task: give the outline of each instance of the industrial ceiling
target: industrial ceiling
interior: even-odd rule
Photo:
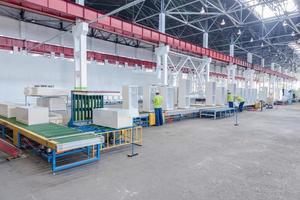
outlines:
[[[166,33],[170,34],[197,44],[202,44],[202,38],[203,32],[209,32],[209,47],[227,54],[229,54],[229,45],[235,43],[235,56],[246,60],[247,52],[253,53],[253,57],[254,63],[260,64],[261,57],[265,58],[265,64],[269,66],[271,62],[275,62],[279,64],[283,67],[289,68],[294,71],[300,66],[297,51],[291,44],[296,44],[300,37],[300,1],[292,0],[145,0],[144,3],[123,11],[117,14],[118,17],[139,23],[154,29],[158,29],[159,21],[159,14],[163,11],[166,15]],[[126,0],[86,0],[84,5],[107,12],[132,1]]]

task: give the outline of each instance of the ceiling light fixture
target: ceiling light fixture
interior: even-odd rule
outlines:
[[[261,46],[262,47],[264,47],[264,43],[262,41]]]
[[[288,24],[285,19],[282,24],[284,27],[288,25]]]
[[[237,33],[238,35],[242,35],[240,34],[242,33],[240,29],[239,29]]]
[[[291,33],[292,38],[293,37],[296,35],[294,31]]]
[[[251,36],[250,42],[253,42],[254,41],[252,37]]]
[[[225,20],[223,18],[220,24],[223,26],[226,24]]]
[[[204,6],[203,8],[202,6],[200,13],[200,14],[204,14],[205,12]]]

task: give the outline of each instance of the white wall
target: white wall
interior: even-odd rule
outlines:
[[[11,54],[7,51],[0,51],[0,101],[24,102],[23,88],[27,86],[31,86],[39,84],[54,85],[61,88],[72,89],[74,88],[74,62],[68,59],[58,58],[50,58],[42,56],[34,56],[31,54],[26,55],[19,53],[17,55]],[[123,84],[131,84],[143,86],[149,84],[159,83],[155,72],[135,72],[135,70],[129,68],[119,67],[107,64],[105,65],[101,65],[95,62],[93,62],[88,64],[88,90],[112,90],[120,91]]]
[[[34,56],[31,54],[26,55],[23,53],[11,54],[7,51],[0,51],[0,101],[24,102],[24,97],[23,93],[24,87],[42,84],[51,85],[62,88],[70,89],[74,89],[74,63],[70,59],[58,58],[50,58],[42,56]],[[116,66],[108,64],[102,65],[96,62],[88,63],[88,90],[112,90],[120,91],[123,84],[145,85],[158,83],[158,80],[154,72],[136,72],[136,70]],[[6,17],[0,16],[0,35],[19,39],[23,39],[41,42],[48,40],[59,33],[58,30],[23,22]],[[154,56],[152,51],[143,49],[136,48],[101,40],[93,38],[88,38],[87,44],[88,50],[144,60],[153,61]],[[69,47],[73,48],[73,38],[71,33],[65,33],[46,43]]]
[[[29,23],[21,22],[17,20],[1,16],[0,17],[0,35],[13,38],[30,40],[40,42],[46,41],[50,44],[59,45],[69,47],[73,47],[73,40],[72,33],[68,32],[65,32],[57,37],[53,38],[53,36],[57,35],[60,31],[46,27]],[[110,54],[150,61],[154,61],[154,52],[145,49],[137,48],[132,47],[102,40],[94,38],[87,38],[87,49],[93,51]],[[51,37],[53,40],[48,41]]]

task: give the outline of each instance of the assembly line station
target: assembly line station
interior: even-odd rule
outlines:
[[[299,199],[300,195],[300,123],[300,1],[293,0],[129,0],[0,0],[0,134],[0,199],[28,200],[33,199],[123,199],[179,199],[238,199]]]

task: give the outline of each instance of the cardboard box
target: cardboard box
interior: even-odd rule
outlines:
[[[27,125],[33,125],[40,124],[49,123],[49,112],[48,108],[41,107],[25,106],[21,106],[16,108],[16,120]]]
[[[112,108],[101,108],[97,109],[94,109],[93,112],[93,123],[96,125],[113,128],[117,129],[130,127],[133,126],[133,118],[131,115],[130,111],[126,109]]]
[[[7,118],[11,118],[16,117],[16,107],[19,105],[11,103],[6,103],[2,102],[4,103],[0,103],[0,115]]]

